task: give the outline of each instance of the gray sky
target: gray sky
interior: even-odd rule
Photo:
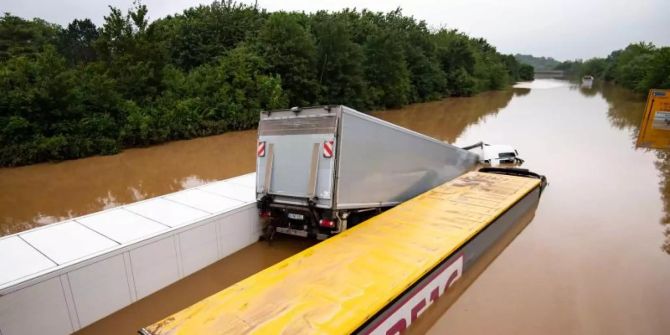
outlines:
[[[397,0],[392,2],[367,0],[283,0],[279,1],[259,0],[258,5],[271,11],[282,10],[303,10],[309,12],[321,9],[336,10],[347,7],[365,8],[377,11],[389,11],[401,6],[404,13],[426,21],[432,27],[442,27],[455,28],[472,36],[483,37],[504,53],[528,53],[538,56],[551,56],[560,60],[579,58],[603,57],[613,50],[622,48],[631,42],[646,41],[665,46],[670,45],[670,0],[558,0],[554,1],[522,0]],[[97,24],[101,24],[110,4],[125,10],[131,6],[133,0],[0,0],[0,11],[7,12],[26,18],[38,17],[63,25],[76,18],[90,18]],[[186,8],[211,1],[185,0],[162,1],[158,0],[144,0],[149,9],[149,16],[154,19],[179,12]]]

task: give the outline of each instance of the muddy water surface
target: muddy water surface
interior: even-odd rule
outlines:
[[[667,223],[670,219],[670,156],[666,152],[635,148],[635,140],[644,105],[641,98],[617,87],[596,84],[591,90],[560,80],[538,80],[509,90],[410,106],[399,110],[376,112],[376,116],[437,138],[462,145],[480,141],[513,144],[526,160],[525,166],[547,175],[550,183],[532,220],[509,245],[497,251],[497,257],[444,313],[435,317],[435,325],[421,325],[431,334],[670,334],[670,256],[667,252]],[[149,148],[129,150],[119,155],[0,170],[0,224],[4,234],[117,205],[252,171],[254,167],[255,131],[249,131],[173,143]],[[87,334],[132,334],[137,328],[152,323],[310,245],[289,240],[275,245],[256,244],[83,330]]]
[[[94,157],[57,163],[40,164],[24,167],[0,169],[0,236],[82,215],[199,185],[207,182],[236,176],[254,170],[256,131],[243,131],[185,141],[180,141],[152,147],[127,150],[117,155]]]
[[[670,334],[670,257],[662,247],[666,241],[669,185],[670,159],[665,152],[634,148],[644,103],[628,92],[611,86],[584,89],[562,82],[555,86],[541,82],[529,85],[530,92],[522,97],[514,97],[504,109],[467,128],[455,142],[463,144],[480,139],[514,144],[527,161],[527,167],[547,175],[550,183],[533,220],[448,310],[428,334],[591,334]]]

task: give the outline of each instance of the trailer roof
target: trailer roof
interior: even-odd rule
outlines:
[[[9,294],[37,282],[41,282],[89,262],[93,258],[103,259],[122,248],[128,248],[132,245],[167,233],[173,229],[188,226],[256,202],[255,172],[226,180],[218,181],[158,197],[74,218],[6,236],[0,237],[0,296]]]
[[[470,172],[414,198],[355,227],[316,245],[254,275],[190,307],[146,328],[151,334],[289,333],[320,333],[341,334],[353,332],[509,208],[539,185],[538,179],[474,172]]]

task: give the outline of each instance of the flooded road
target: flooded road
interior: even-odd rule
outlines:
[[[253,171],[255,167],[255,155],[256,129],[190,140],[173,142],[146,148],[130,149],[114,156],[103,156],[53,163],[39,164],[16,168],[0,168],[0,237],[43,225],[164,194]],[[474,124],[485,115],[495,113],[509,102],[513,94],[509,91],[485,93],[475,98],[454,98],[445,101],[415,105],[398,112],[375,114],[391,121],[448,141],[453,142],[468,125]]]
[[[130,149],[116,155],[94,157],[57,163],[40,164],[16,168],[0,168],[0,236],[14,233],[38,226],[161,195],[250,172],[255,169],[255,151],[256,131],[250,130],[191,140],[174,142],[146,148]]]
[[[670,333],[670,260],[667,228],[670,215],[670,155],[663,151],[635,148],[635,141],[644,106],[643,99],[613,85],[596,85],[591,89],[559,80],[537,80],[508,90],[409,106],[399,110],[376,112],[372,115],[461,146],[481,141],[514,145],[527,163],[523,166],[546,175],[550,182],[531,223],[506,247],[502,247],[491,258],[497,257],[445,313],[437,316],[433,325],[422,325],[431,334],[664,334]],[[0,170],[0,224],[4,234],[117,205],[252,171],[254,167],[255,130],[173,143],[149,148],[128,150],[118,155]],[[129,334],[298,251],[310,244],[295,243],[253,245],[83,330],[81,334]]]
[[[550,182],[532,223],[511,243],[432,328],[429,334],[630,334],[670,334],[670,257],[663,249],[667,222],[670,161],[666,153],[633,147],[644,104],[626,91],[610,86],[590,90],[556,81],[545,81],[529,85],[531,91],[522,97],[512,99],[505,109],[470,126],[457,140],[458,145],[480,140],[513,143],[527,162],[527,167],[547,175]]]

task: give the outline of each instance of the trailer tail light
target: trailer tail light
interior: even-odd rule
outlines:
[[[257,156],[259,157],[263,157],[265,156],[265,152],[266,142],[264,141],[260,141],[258,142],[257,151]]]
[[[259,217],[263,218],[267,218],[271,217],[271,211],[269,210],[261,210],[259,213]]]
[[[330,228],[334,228],[335,226],[335,221],[330,219],[324,219],[326,218],[319,220],[319,224],[321,227]]]
[[[323,156],[326,158],[331,158],[333,155],[333,147],[334,141],[332,140],[328,140],[323,142]]]

